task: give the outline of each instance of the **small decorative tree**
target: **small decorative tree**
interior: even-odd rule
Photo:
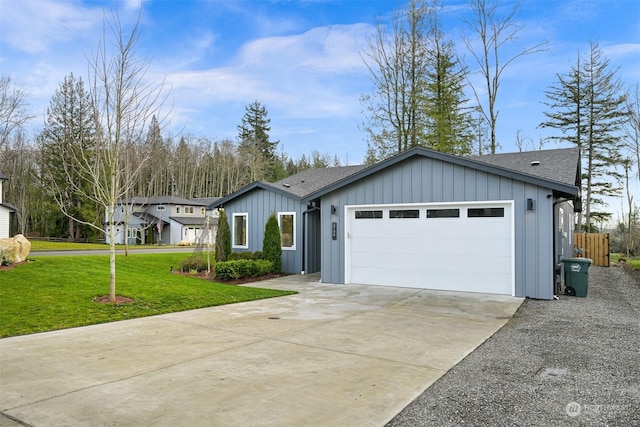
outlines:
[[[216,235],[215,244],[215,257],[216,261],[222,262],[226,261],[228,256],[231,252],[231,239],[230,228],[228,222],[227,217],[223,209],[220,213],[218,221],[218,227]]]
[[[273,273],[279,273],[282,268],[282,253],[280,232],[278,222],[275,213],[272,213],[268,219],[265,227],[265,231],[263,243],[263,258],[270,261],[273,263]]]

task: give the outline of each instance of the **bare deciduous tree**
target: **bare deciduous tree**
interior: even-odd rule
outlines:
[[[626,141],[626,147],[633,157],[636,165],[637,178],[640,180],[640,83],[636,83],[627,97],[627,102],[626,106],[628,111],[628,119],[623,128]]]
[[[3,148],[8,141],[9,136],[15,131],[19,130],[25,124],[34,117],[26,112],[27,105],[24,92],[12,85],[10,77],[4,76],[0,78],[0,155],[2,152]]]
[[[106,225],[83,222],[107,234],[110,245],[110,301],[116,301],[116,260],[115,253],[116,227],[114,215],[118,201],[129,194],[142,170],[152,156],[149,151],[138,151],[135,165],[127,164],[126,149],[129,144],[142,141],[146,123],[158,112],[163,103],[164,82],[149,82],[145,79],[151,62],[136,57],[135,47],[140,35],[140,18],[127,36],[118,15],[115,11],[110,19],[105,18],[103,38],[93,58],[89,58],[90,82],[90,96],[96,128],[95,144],[89,150],[81,149],[72,153],[74,162],[80,171],[81,181],[87,181],[90,185],[79,182],[75,190],[105,209]],[[114,50],[110,52],[109,45],[114,45]],[[72,215],[61,206],[66,215]]]
[[[496,136],[496,125],[499,113],[496,106],[496,102],[502,76],[506,68],[516,60],[524,56],[539,52],[544,51],[547,42],[538,43],[503,59],[501,57],[507,45],[516,42],[523,26],[518,23],[517,18],[520,3],[516,3],[503,17],[498,16],[499,10],[499,0],[470,0],[469,4],[472,12],[473,17],[465,21],[469,28],[479,39],[479,47],[474,39],[468,36],[463,36],[463,40],[468,50],[479,66],[483,81],[484,87],[476,87],[470,79],[469,82],[481,111],[490,127],[491,137],[490,143],[491,153],[495,153],[497,145]]]

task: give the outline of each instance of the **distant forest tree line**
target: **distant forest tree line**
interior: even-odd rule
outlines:
[[[0,77],[0,171],[9,177],[3,199],[16,205],[20,233],[62,237],[72,240],[99,239],[106,203],[87,197],[102,181],[108,168],[121,196],[176,196],[186,198],[224,196],[256,180],[272,182],[311,167],[341,166],[338,157],[315,151],[294,160],[270,138],[271,123],[266,106],[257,100],[249,104],[239,123],[236,140],[219,140],[187,134],[173,135],[163,130],[163,119],[145,105],[126,116],[116,116],[117,142],[106,151],[112,158],[100,160],[98,168],[87,167],[87,160],[99,155],[106,133],[113,131],[104,109],[96,110],[96,99],[81,78],[68,74],[51,99],[42,130],[33,137],[26,136],[25,125],[35,117],[27,111],[28,101],[23,91],[13,85],[9,77]],[[373,163],[419,145],[455,155],[495,153],[501,145],[496,135],[499,89],[504,70],[521,57],[545,51],[546,43],[541,41],[519,51],[507,50],[523,28],[517,20],[517,3],[505,13],[497,0],[469,0],[470,18],[464,22],[467,33],[462,39],[480,78],[473,78],[468,66],[461,61],[454,38],[443,31],[440,16],[444,1],[410,1],[406,8],[399,9],[390,22],[378,24],[362,57],[371,77],[372,92],[361,97],[365,115],[361,128],[367,134],[368,148],[364,162]],[[626,215],[622,225],[627,243],[637,235],[639,213],[628,185],[629,180],[640,179],[638,168],[640,161],[640,101],[637,87],[625,88],[596,42],[591,42],[588,51],[579,55],[575,66],[565,72],[559,70],[556,84],[546,89],[545,121],[539,126],[557,130],[554,140],[579,145],[583,154],[583,202],[586,207],[582,224],[585,229],[594,230],[612,215],[605,210],[604,197],[623,197],[626,184]],[[521,149],[525,149],[524,138],[519,135],[513,141]],[[136,121],[134,112],[144,111],[144,120]],[[146,71],[132,69],[128,79]],[[97,81],[89,81],[91,89]]]

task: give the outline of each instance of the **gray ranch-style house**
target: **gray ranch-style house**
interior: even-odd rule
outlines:
[[[578,148],[460,157],[422,148],[415,148],[373,165],[310,169],[274,183],[255,182],[211,204],[209,208],[224,208],[230,223],[233,251],[261,251],[266,221],[271,213],[277,213],[282,236],[283,271],[290,273],[320,273],[322,283],[361,284],[500,294],[551,300],[559,290],[562,273],[561,258],[573,256],[574,211],[580,211],[580,153]]]
[[[171,196],[143,198],[137,197],[120,200],[117,204],[114,217],[116,225],[115,244],[124,244],[126,238],[129,245],[142,244],[159,244],[176,245],[182,243],[196,244],[206,236],[202,233],[205,228],[209,229],[209,241],[214,243],[219,211],[215,210],[207,210],[207,206],[219,198],[187,199]],[[106,243],[110,243],[109,236],[109,226],[106,225]],[[108,211],[104,217],[108,218]]]

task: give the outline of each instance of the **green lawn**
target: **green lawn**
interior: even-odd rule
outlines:
[[[620,259],[624,259],[624,260],[628,266],[635,270],[640,270],[640,257],[634,257],[628,258],[622,254],[615,253],[611,253],[613,254],[610,254],[610,262],[613,263],[617,263]]]
[[[68,250],[109,250],[109,245],[102,243],[86,243],[64,242],[55,242],[36,240],[30,240],[31,245],[31,251]],[[161,246],[155,245],[130,245],[129,248],[131,250],[149,248],[158,248]],[[123,245],[116,245],[116,249],[120,250],[124,250],[125,246]],[[161,248],[174,247],[176,246],[169,246],[165,245]]]
[[[127,257],[120,254],[117,258],[117,294],[133,298],[133,303],[121,305],[101,304],[92,301],[92,297],[109,294],[109,274],[108,255],[45,257],[30,256],[31,262],[22,264],[13,269],[0,272],[0,337],[5,337],[94,324],[166,313],[292,294],[296,292],[271,290],[222,284],[191,277],[187,277],[171,273],[170,266],[176,268],[183,259],[192,253],[174,253],[170,254],[132,254]]]

